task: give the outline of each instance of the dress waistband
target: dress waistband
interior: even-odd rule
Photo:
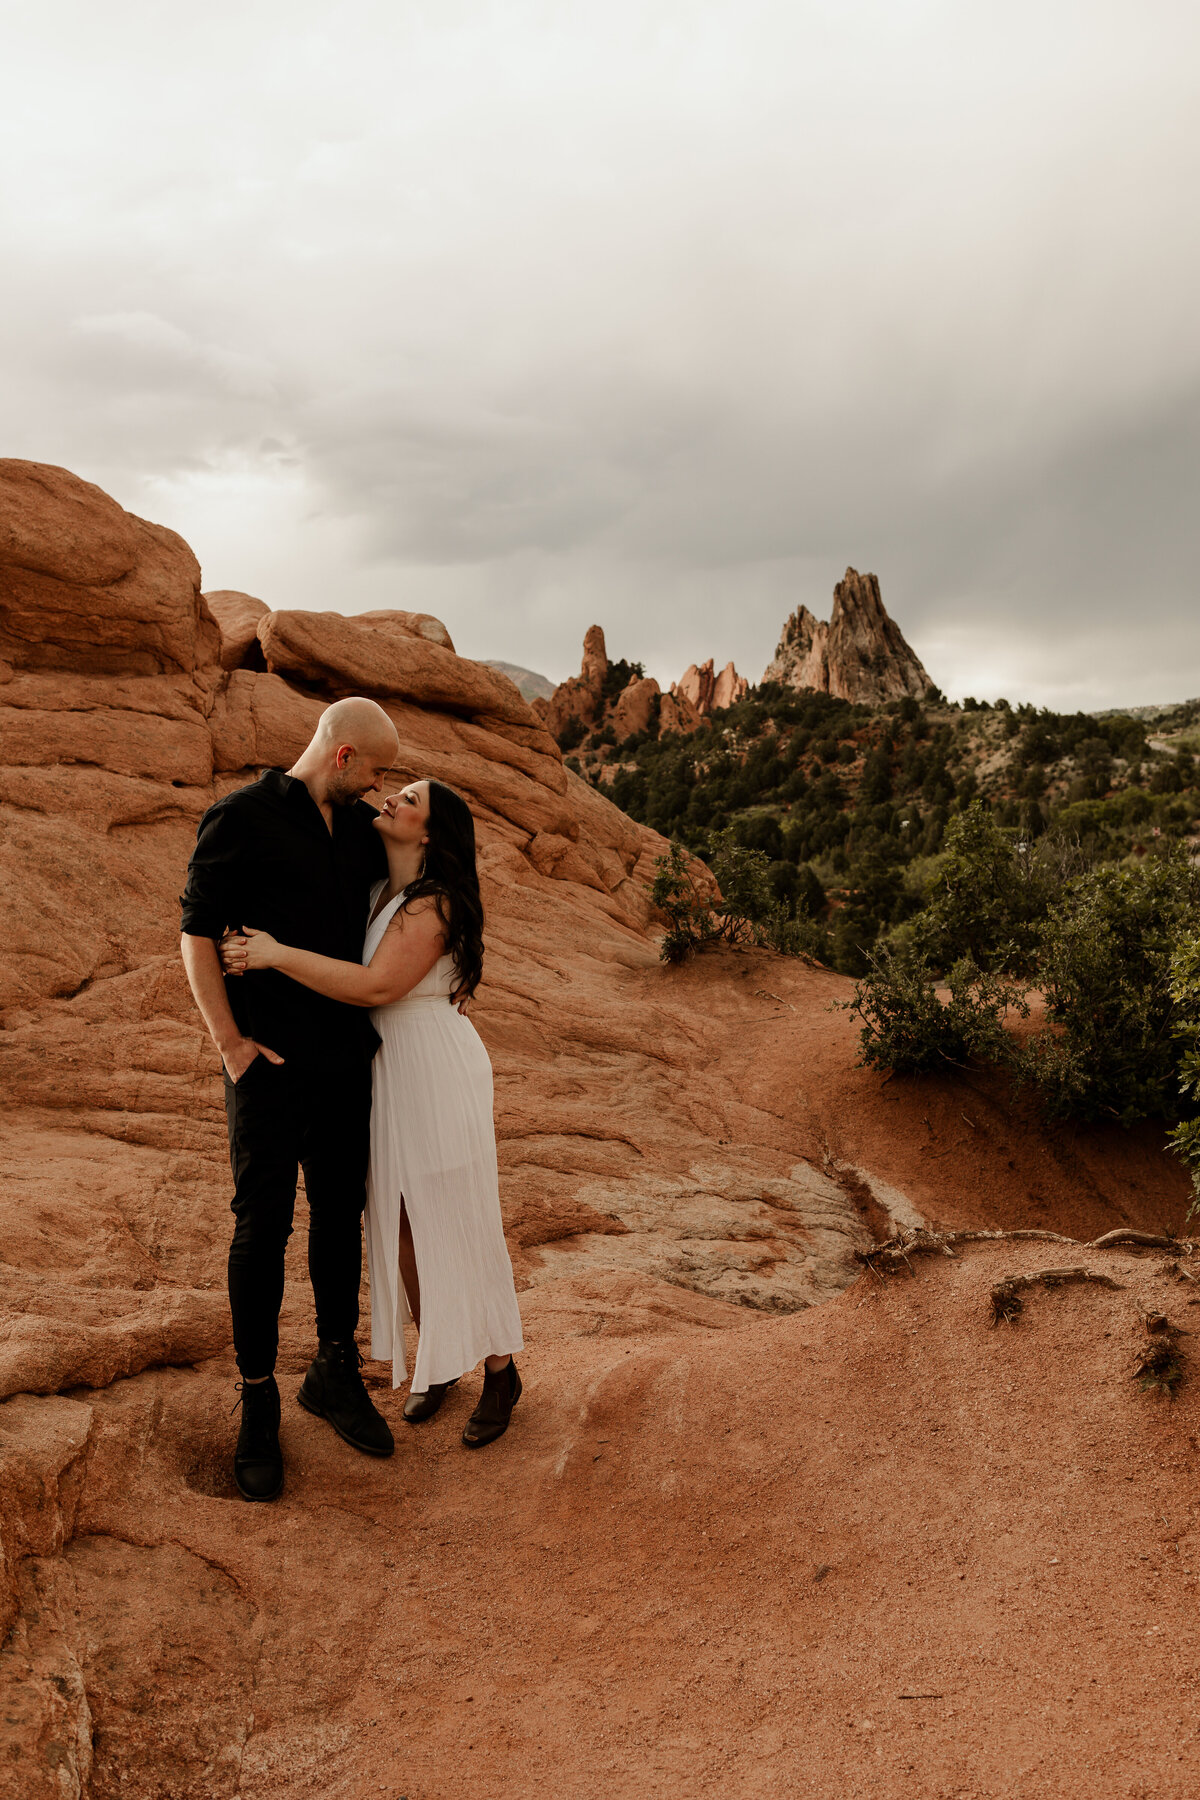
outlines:
[[[441,994],[433,995],[408,995],[393,1003],[393,1007],[437,1006],[453,1008],[454,1004],[450,996]]]

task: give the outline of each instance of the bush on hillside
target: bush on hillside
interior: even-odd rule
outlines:
[[[921,957],[906,949],[885,949],[871,960],[871,971],[857,983],[851,1000],[833,1004],[854,1013],[863,1021],[859,1038],[861,1063],[900,1074],[926,1073],[979,1061],[996,1064],[1012,1061],[1012,1046],[1004,1027],[1010,1009],[1025,1017],[1029,1012],[1022,986],[1003,974],[979,968],[969,955],[958,960],[946,974],[947,1000],[940,997],[936,978]]]
[[[1126,1125],[1143,1118],[1181,1118],[1181,1030],[1186,1028],[1179,996],[1187,991],[1184,947],[1200,913],[1200,874],[1181,847],[1175,847],[1132,868],[1105,866],[1080,875],[1051,910],[1039,930],[1036,978],[1046,997],[1047,1017],[1056,1030],[1040,1033],[1019,1058],[1022,1076],[1038,1085],[1050,1114],[1088,1119],[1113,1118]]]
[[[1189,1220],[1200,1211],[1200,930],[1192,929],[1184,935],[1172,956],[1170,986],[1171,997],[1175,1010],[1175,1032],[1179,1055],[1178,1077],[1182,1105],[1188,1114],[1170,1134],[1172,1146],[1190,1171],[1196,1196],[1189,1211]]]
[[[657,859],[650,894],[655,905],[666,915],[669,924],[661,946],[662,959],[678,964],[706,946],[747,944],[774,949],[785,954],[817,954],[822,946],[822,932],[812,921],[794,917],[788,905],[779,899],[772,881],[773,864],[765,853],[739,842],[731,828],[711,835],[712,872],[721,892],[717,898],[699,888],[691,872],[687,851],[675,840],[666,855]]]
[[[1104,866],[1068,878],[1042,920],[1020,921],[1025,938],[1012,936],[1013,912],[1003,896],[1023,898],[1024,889],[1008,887],[1002,863],[996,865],[998,896],[981,907],[958,876],[943,885],[931,927],[923,914],[905,940],[880,952],[846,1004],[862,1019],[861,1058],[868,1065],[906,1075],[973,1061],[1006,1068],[1036,1088],[1050,1117],[1133,1122],[1153,1117],[1177,1125],[1171,1141],[1192,1170],[1200,1197],[1200,913],[1200,873],[1180,846],[1130,867]],[[930,944],[958,943],[957,927],[977,929],[986,967],[967,952],[946,971],[947,1000],[937,994],[940,967],[929,954]],[[1047,1028],[1018,1048],[1004,1026],[1011,1011],[1028,1017],[1025,987],[1036,986],[1046,995]],[[951,852],[966,867],[985,866],[995,848],[986,835],[963,830]]]
[[[947,970],[966,958],[982,971],[1030,972],[1035,956],[1039,924],[1061,882],[1061,861],[1047,848],[1019,838],[1001,826],[982,800],[975,799],[946,825],[943,857],[929,887],[925,907],[911,927],[907,940],[915,954],[933,970]]]

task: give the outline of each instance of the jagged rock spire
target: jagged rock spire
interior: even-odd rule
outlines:
[[[762,677],[799,690],[816,689],[857,703],[876,704],[906,696],[922,699],[933,684],[924,668],[883,605],[878,578],[849,568],[835,589],[831,618],[827,625],[802,605],[786,622],[776,654]]]

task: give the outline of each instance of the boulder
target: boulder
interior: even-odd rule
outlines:
[[[662,695],[658,682],[651,677],[644,677],[629,684],[618,696],[611,710],[610,719],[618,742],[634,734],[646,731],[657,714]]]
[[[391,627],[410,637],[418,637],[454,652],[455,648],[448,630],[444,623],[433,615],[396,610],[376,610],[354,615],[359,619]],[[488,662],[482,666],[497,668],[507,674],[508,670],[499,664]]]
[[[0,705],[0,764],[33,766],[83,764],[107,769],[115,773],[189,785],[204,785],[212,779],[212,738],[201,719],[186,722],[98,707],[85,713],[37,711]]]
[[[267,614],[259,624],[259,637],[269,671],[323,687],[331,698],[352,694],[399,698],[469,717],[497,718],[539,731],[539,724],[513,682],[496,670],[457,656],[452,650],[400,624],[392,613],[348,618],[329,612],[280,611]]]
[[[214,766],[219,772],[256,771],[266,767],[290,767],[311,739],[326,702],[296,691],[279,676],[240,669],[233,671],[218,694],[207,723],[213,746]]]
[[[264,602],[252,596],[233,590],[220,590],[204,594],[203,598],[220,631],[220,664],[223,669],[231,671],[246,666],[263,668],[264,664],[257,634],[259,624],[270,610]]]
[[[128,513],[100,489],[59,467],[16,460],[0,460],[0,656],[15,668],[82,670],[89,673],[150,674],[172,669],[190,671],[217,660],[220,646],[216,627],[200,597],[200,567],[186,544],[173,532]]]

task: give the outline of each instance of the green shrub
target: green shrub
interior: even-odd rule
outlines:
[[[666,855],[656,859],[654,878],[649,889],[652,902],[666,915],[668,927],[663,939],[660,953],[662,960],[672,963],[684,961],[709,935],[712,912],[710,901],[697,887],[690,870],[690,857],[678,840],[673,840]]]
[[[933,968],[947,970],[964,957],[985,971],[1029,972],[1034,958],[1038,923],[1060,881],[1060,870],[1050,849],[1038,849],[1002,827],[981,799],[948,821],[939,866],[929,888],[925,907],[911,929],[908,939],[915,953]]]
[[[643,679],[645,672],[644,665],[640,662],[632,662],[622,658],[609,663],[602,685],[600,698],[602,709],[615,701],[631,682]]]
[[[1180,1119],[1180,1007],[1173,990],[1187,977],[1176,973],[1174,959],[1195,922],[1200,904],[1200,874],[1180,847],[1131,867],[1103,866],[1073,880],[1039,930],[1036,979],[1046,996],[1047,1020],[1058,1029],[1042,1033],[1027,1046],[1020,1059],[1021,1076],[1037,1084],[1050,1114],[1088,1119],[1113,1118],[1126,1125],[1145,1118]]]
[[[772,879],[773,865],[765,853],[738,842],[732,827],[710,834],[713,874],[721,893],[717,899],[699,888],[691,872],[687,851],[674,839],[667,854],[657,859],[650,894],[653,901],[666,915],[669,923],[660,949],[663,961],[679,963],[709,944],[750,944],[793,955],[820,956],[826,947],[823,930],[813,919],[793,917],[790,907],[777,897]]]
[[[871,958],[871,971],[857,983],[851,1000],[833,1003],[838,1010],[849,1010],[863,1020],[859,1038],[861,1063],[901,1074],[925,1073],[979,1061],[994,1064],[1011,1062],[1013,1051],[1004,1026],[1008,1011],[1029,1015],[1022,987],[1004,974],[980,969],[969,956],[958,960],[946,974],[947,1000],[939,997],[937,979],[922,959],[910,952],[886,949]]]
[[[1169,1135],[1172,1146],[1190,1171],[1196,1196],[1189,1210],[1189,1220],[1200,1211],[1200,1054],[1200,930],[1192,929],[1185,935],[1173,954],[1171,962],[1170,993],[1175,1010],[1175,1035],[1179,1053],[1178,1078],[1183,1110],[1188,1114]]]

